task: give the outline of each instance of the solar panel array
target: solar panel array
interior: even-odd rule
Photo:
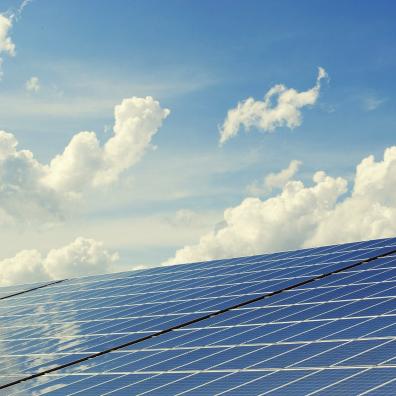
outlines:
[[[231,259],[156,268],[137,271],[67,280],[15,295],[0,300],[0,393],[7,395],[45,394],[114,395],[137,394],[164,395],[207,395],[364,394],[377,395],[396,394],[396,238]]]

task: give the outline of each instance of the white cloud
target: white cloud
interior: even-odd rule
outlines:
[[[177,251],[174,257],[167,261],[167,264],[188,262],[225,257],[238,256],[327,244],[394,236],[396,232],[396,146],[385,150],[383,160],[377,162],[372,155],[363,159],[357,167],[353,188],[349,194],[343,196],[347,191],[347,181],[342,178],[333,178],[322,172],[314,173],[313,186],[306,186],[300,181],[288,181],[281,193],[274,197],[264,200],[257,198],[246,198],[238,206],[224,210],[224,227],[202,236],[197,244],[187,246]]]
[[[23,11],[29,4],[33,2],[33,0],[23,0],[20,5],[16,12],[15,17],[17,17],[17,18],[21,15]]]
[[[92,239],[88,239],[80,237],[67,246],[49,251],[44,261],[44,266],[45,270],[49,275],[50,279],[56,279],[68,277],[75,277],[108,272],[110,265],[120,258],[117,253],[112,253],[103,248],[103,244]]]
[[[264,97],[264,101],[256,100],[251,97],[240,103],[236,107],[228,111],[227,116],[220,130],[220,144],[237,135],[242,125],[247,132],[253,127],[257,128],[263,131],[270,132],[279,127],[285,126],[292,128],[300,126],[302,121],[301,108],[306,106],[315,104],[319,96],[321,84],[321,80],[327,78],[327,73],[323,68],[319,67],[316,83],[312,88],[306,91],[300,92],[280,84],[276,85],[269,90]]]
[[[27,80],[25,84],[25,89],[29,92],[37,92],[41,89],[40,84],[38,77],[34,76]]]
[[[63,197],[53,189],[43,184],[42,179],[46,174],[47,170],[46,166],[38,162],[30,151],[17,149],[17,141],[12,134],[0,130],[0,206],[3,212],[0,223],[7,219],[8,223],[13,220],[22,220],[28,223],[32,220],[39,218],[46,221],[53,217],[59,217],[62,211]]]
[[[15,45],[9,36],[9,32],[12,27],[12,17],[9,18],[4,15],[0,14],[0,80],[3,74],[1,67],[2,67],[3,59],[1,55],[6,54],[10,56],[15,56]]]
[[[104,248],[102,243],[91,239],[79,237],[73,242],[66,246],[56,249],[50,250],[45,257],[37,250],[25,250],[18,253],[13,257],[5,259],[0,261],[0,285],[7,285],[28,283],[73,277],[83,276],[109,272],[112,264],[118,260],[118,254],[110,252]]]
[[[36,250],[24,250],[15,255],[14,257],[5,259],[0,262],[0,285],[4,286],[8,285],[17,284],[31,283],[49,279],[47,274],[44,271],[42,264],[42,255]]]
[[[356,169],[354,185],[351,195],[333,209],[331,214],[319,225],[315,234],[306,241],[306,245],[316,245],[331,242],[349,241],[392,236],[396,235],[396,146],[385,149],[383,161],[378,161],[371,155],[362,160]]]
[[[375,110],[379,107],[385,102],[386,102],[386,99],[377,97],[378,96],[373,95],[370,95],[363,97],[362,100],[364,110],[368,111],[372,111]]]
[[[11,18],[7,18],[6,16],[0,14],[0,54],[4,52],[11,56],[15,56],[15,44],[14,44],[9,36],[9,30],[10,30],[12,26],[12,22]]]
[[[138,162],[150,146],[152,138],[161,126],[162,122],[169,114],[169,110],[161,108],[159,103],[151,97],[141,98],[133,97],[122,101],[120,105],[115,106],[115,122],[113,135],[102,146],[94,132],[81,132],[75,135],[62,153],[54,157],[48,165],[38,162],[31,151],[18,149],[18,143],[14,135],[0,130],[0,205],[5,213],[12,217],[28,219],[42,218],[45,214],[61,216],[64,205],[68,200],[78,197],[80,193],[89,188],[94,188],[108,185],[117,181],[121,173],[128,169]]]
[[[99,142],[94,132],[81,132],[74,136],[62,154],[58,155],[50,162],[47,175],[44,179],[45,183],[56,190],[79,192],[86,186],[97,186],[109,184],[117,180],[120,174],[140,160],[150,146],[151,140],[162,124],[162,122],[171,112],[167,109],[162,109],[159,103],[151,97],[141,98],[134,97],[125,100],[115,107],[115,124],[113,129],[114,135],[101,147]]]
[[[335,204],[336,200],[346,191],[347,181],[341,178],[334,178],[321,174],[315,174],[315,185],[311,187],[305,187],[301,181],[291,181],[287,183],[283,190],[278,196],[264,200],[257,198],[246,198],[240,205],[224,210],[224,227],[203,236],[197,245],[189,246],[179,250],[170,262],[183,262],[201,260],[207,260],[219,257],[234,257],[253,254],[270,250],[281,250],[286,246],[291,248],[300,246],[304,243],[307,237],[313,235],[317,224],[325,217]]]
[[[270,193],[274,189],[283,188],[288,181],[291,180],[298,171],[302,163],[301,161],[296,160],[292,160],[286,168],[277,173],[271,173],[264,177],[264,179],[262,183],[255,182],[248,186],[247,190],[250,195],[257,196]]]

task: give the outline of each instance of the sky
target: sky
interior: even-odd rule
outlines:
[[[0,286],[169,264],[238,256],[396,235],[396,117],[395,113],[396,7],[394,1],[300,1],[298,7],[294,1],[154,1],[0,0],[0,241]]]

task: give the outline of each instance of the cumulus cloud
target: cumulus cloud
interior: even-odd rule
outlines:
[[[151,97],[141,98],[134,97],[124,100],[115,107],[115,122],[112,135],[102,146],[94,132],[80,132],[73,137],[62,153],[54,157],[49,164],[43,164],[36,160],[31,151],[18,149],[18,142],[13,134],[0,130],[0,205],[4,213],[12,218],[27,219],[41,218],[46,215],[59,217],[62,213],[66,202],[79,196],[84,190],[108,185],[117,181],[121,173],[128,169],[138,162],[149,148],[152,139],[169,113],[169,109],[162,109],[159,103]]]
[[[150,146],[152,138],[157,132],[163,121],[171,112],[167,109],[161,109],[159,102],[150,97],[142,98],[133,97],[125,100],[115,107],[115,122],[113,130],[113,135],[102,147],[94,132],[81,132],[73,137],[63,153],[52,159],[48,167],[44,183],[56,190],[67,191],[80,191],[86,186],[101,186],[110,184],[117,180],[121,173],[132,166],[140,160]]]
[[[396,232],[396,146],[385,149],[383,160],[377,162],[372,155],[363,159],[357,167],[353,186],[348,194],[347,181],[342,177],[333,178],[321,171],[314,173],[312,186],[306,186],[300,181],[288,181],[278,195],[264,200],[257,198],[246,198],[239,205],[225,210],[223,227],[202,236],[197,244],[187,246],[177,251],[174,257],[168,260],[165,264],[189,262],[227,257],[257,254],[269,251],[275,251],[320,245],[394,236]]]
[[[71,277],[84,276],[100,273],[105,273],[110,271],[110,267],[119,257],[117,253],[110,252],[104,248],[102,243],[91,239],[79,237],[73,242],[63,247],[50,250],[45,257],[38,250],[25,250],[17,253],[14,257],[0,260],[0,285],[4,286],[9,285],[60,279]]]
[[[9,35],[9,33],[12,27],[12,17],[8,17],[4,15],[0,14],[0,80],[4,72],[2,72],[3,54],[11,56],[15,56],[15,45]]]
[[[317,245],[329,242],[334,243],[344,241],[349,241],[394,236],[396,232],[396,146],[386,148],[382,161],[378,161],[371,155],[362,160],[357,167],[353,189],[349,197],[335,207],[331,214],[318,225],[316,232],[311,238],[306,241],[306,246]]]
[[[0,214],[0,223],[17,221],[22,220],[28,223],[34,219],[41,219],[47,221],[54,217],[60,217],[64,200],[55,190],[45,185],[42,181],[48,170],[45,166],[37,161],[29,150],[17,150],[18,143],[14,135],[0,130],[0,206],[2,210]]]
[[[237,134],[242,126],[248,131],[253,127],[266,132],[271,132],[280,127],[284,126],[291,128],[300,126],[302,121],[301,108],[315,104],[319,96],[321,85],[321,80],[328,77],[326,71],[321,67],[319,67],[315,85],[307,91],[299,92],[295,89],[289,88],[281,84],[276,85],[269,90],[264,97],[264,101],[256,100],[251,97],[240,103],[236,107],[228,111],[227,116],[220,130],[220,144],[222,144]]]
[[[288,181],[291,180],[298,171],[302,163],[301,161],[296,160],[292,160],[286,168],[277,173],[271,173],[264,177],[263,181],[261,183],[255,182],[248,186],[247,190],[250,195],[257,196],[262,195],[270,193],[274,189],[283,188]]]
[[[38,77],[34,76],[27,80],[25,84],[25,89],[29,92],[37,92],[41,89],[40,84]]]
[[[257,198],[245,198],[240,205],[225,210],[223,227],[203,236],[197,245],[188,246],[176,252],[175,257],[168,262],[177,263],[200,260],[207,260],[219,257],[228,257],[254,254],[271,250],[280,250],[286,247],[295,247],[300,246],[305,242],[306,238],[313,235],[317,224],[327,216],[334,206],[337,200],[347,190],[347,181],[342,178],[333,178],[322,173],[316,173],[314,177],[315,184],[311,187],[307,187],[300,181],[289,181],[279,195],[265,200]]]
[[[20,283],[20,284],[37,282],[49,279],[42,266],[42,255],[36,250],[24,250],[15,255],[14,257],[5,259],[0,262],[0,285],[4,286],[16,284]]]

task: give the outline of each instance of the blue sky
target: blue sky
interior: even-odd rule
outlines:
[[[200,236],[224,223],[223,212],[227,207],[236,207],[249,195],[247,186],[262,179],[267,174],[283,170],[294,158],[302,162],[297,179],[309,185],[314,172],[321,170],[334,177],[340,176],[353,183],[356,165],[371,153],[380,161],[385,149],[395,144],[396,117],[393,110],[395,105],[396,28],[395,23],[396,6],[393,1],[351,1],[337,2],[315,1],[289,1],[87,1],[33,0],[14,22],[9,34],[16,47],[15,57],[3,56],[3,76],[0,87],[0,128],[15,135],[20,148],[29,149],[43,165],[63,151],[72,137],[80,131],[95,131],[102,144],[109,138],[114,120],[113,109],[123,98],[152,96],[171,112],[151,142],[157,149],[150,150],[110,188],[90,192],[55,225],[43,227],[43,221],[1,227],[0,235],[10,241],[0,254],[0,259],[10,257],[23,249],[37,249],[42,252],[64,245],[80,236],[101,240],[107,248],[120,252],[119,269],[135,263],[157,264],[173,255],[178,248],[198,242]],[[302,109],[302,124],[294,129],[280,127],[270,134],[253,128],[250,133],[241,132],[219,148],[219,130],[229,110],[249,96],[261,101],[268,89],[279,83],[303,92],[314,85],[319,65],[327,71],[330,79],[322,83],[319,97],[315,104]],[[1,13],[15,13],[21,2],[13,0],[1,0]],[[25,84],[33,75],[39,78],[40,91],[27,93]],[[117,244],[117,230],[123,236]]]

